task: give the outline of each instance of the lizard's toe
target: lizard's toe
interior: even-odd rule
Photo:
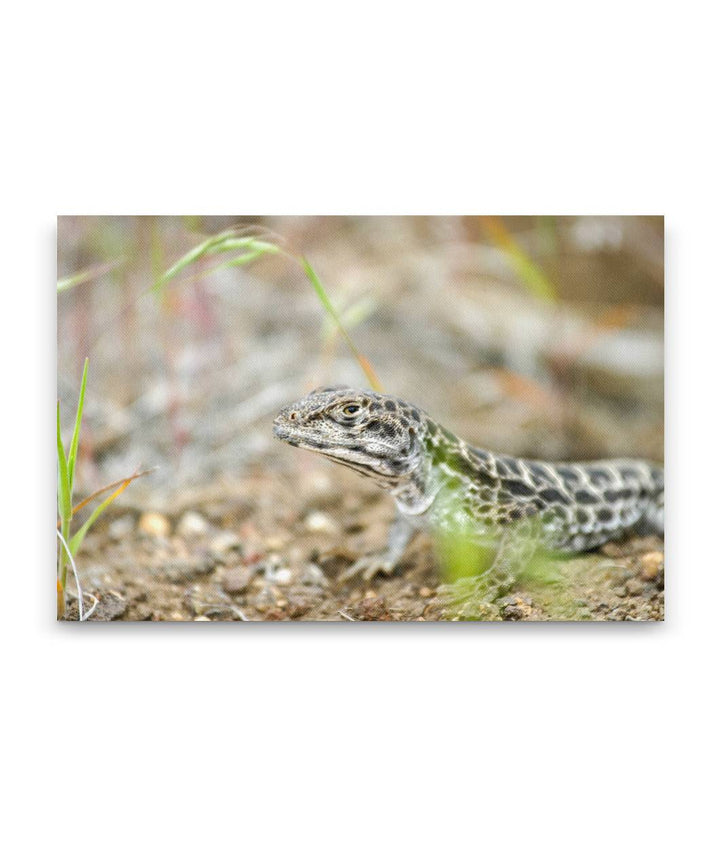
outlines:
[[[377,556],[366,556],[359,559],[337,577],[338,583],[343,584],[360,576],[366,582],[370,582],[378,574],[390,575],[393,571],[395,567],[395,563],[383,555]]]

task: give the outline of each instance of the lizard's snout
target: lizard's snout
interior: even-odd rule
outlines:
[[[286,439],[290,436],[292,425],[297,422],[298,416],[297,411],[291,408],[283,408],[276,416],[273,423],[273,431],[276,437],[280,439]]]

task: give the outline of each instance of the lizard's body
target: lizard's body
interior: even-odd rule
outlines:
[[[394,497],[398,513],[385,554],[378,558],[360,560],[352,570],[389,571],[398,562],[414,529],[423,528],[442,533],[462,533],[479,544],[495,546],[497,553],[493,567],[509,576],[538,549],[569,555],[587,551],[636,529],[663,534],[663,469],[645,461],[625,459],[577,463],[549,463],[497,454],[471,446],[435,422],[427,413],[393,396],[342,387],[319,389],[279,412],[274,424],[275,435],[292,445],[314,450],[373,479]]]

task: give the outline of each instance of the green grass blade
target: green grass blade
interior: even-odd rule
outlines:
[[[58,401],[57,408],[57,448],[59,473],[58,486],[58,503],[61,520],[65,523],[71,519],[72,509],[67,459],[62,442],[60,416],[60,405]]]
[[[281,252],[280,248],[275,244],[252,237],[238,237],[236,230],[230,229],[219,233],[211,237],[194,247],[161,275],[154,285],[152,290],[157,293],[171,280],[183,272],[186,268],[206,255],[216,255],[237,250],[246,250],[247,252],[224,265],[245,265],[265,254],[275,254]]]
[[[71,289],[78,285],[83,284],[99,277],[112,270],[125,261],[121,258],[110,262],[89,267],[74,274],[61,278],[57,282],[57,292],[60,293]]]
[[[78,404],[73,434],[68,459],[68,475],[70,498],[71,501],[74,481],[74,473],[78,447],[79,443],[80,428],[81,426],[89,362],[86,357],[84,366]]]
[[[380,382],[366,357],[357,348],[342,322],[319,278],[306,258],[302,256],[300,260],[306,274],[327,313],[332,319],[348,345],[351,351],[365,373],[372,388],[378,391],[382,389]]]
[[[251,237],[243,238],[226,238],[217,245],[208,250],[214,254],[224,252],[240,249],[263,253],[274,254],[281,252],[280,247],[276,244]]]
[[[159,293],[166,284],[194,262],[209,252],[220,243],[234,235],[233,230],[227,230],[209,238],[205,241],[193,248],[163,273],[155,283],[153,287],[154,292]]]

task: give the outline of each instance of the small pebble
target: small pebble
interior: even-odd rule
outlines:
[[[419,589],[419,596],[425,598],[431,597],[434,593],[432,589],[426,586],[424,586]]]
[[[327,578],[320,567],[316,564],[311,562],[306,565],[302,576],[300,582],[306,585],[328,586],[328,582]]]
[[[318,511],[311,511],[306,517],[304,521],[304,525],[307,531],[311,533],[321,533],[328,534],[333,532],[336,528],[333,520],[325,513]]]
[[[184,538],[194,538],[206,535],[209,529],[209,525],[205,518],[197,512],[191,511],[187,511],[183,515],[178,524],[177,529],[177,534]]]
[[[271,536],[266,539],[265,542],[266,549],[269,551],[277,551],[281,550],[284,544],[284,540],[282,538],[275,536]]]
[[[664,567],[664,556],[662,552],[658,551],[653,551],[643,555],[640,560],[642,567],[640,576],[645,580],[651,580],[656,578],[658,574]]]
[[[138,522],[138,530],[143,534],[155,537],[166,537],[170,534],[171,524],[167,517],[157,512],[144,512],[141,516]]]
[[[287,568],[281,568],[272,574],[272,582],[281,585],[286,585],[293,581],[293,572]]]
[[[233,550],[238,550],[242,547],[242,542],[237,534],[231,531],[225,530],[215,535],[210,543],[210,548],[213,552],[221,554]]]
[[[192,620],[197,621],[211,621],[211,619],[204,615],[201,615],[196,617]]]
[[[221,583],[223,590],[228,594],[233,595],[242,593],[246,590],[255,573],[255,569],[238,566],[227,569],[224,574]]]

